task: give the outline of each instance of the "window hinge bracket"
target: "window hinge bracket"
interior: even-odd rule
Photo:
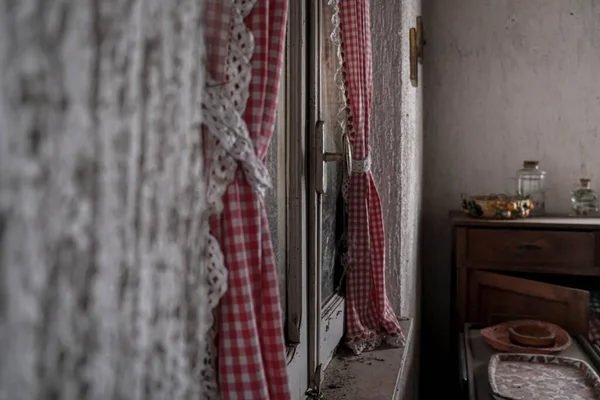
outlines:
[[[322,364],[319,364],[314,373],[313,378],[311,382],[311,386],[309,387],[305,393],[308,399],[313,400],[318,400],[323,399],[324,394],[321,390],[322,374]]]

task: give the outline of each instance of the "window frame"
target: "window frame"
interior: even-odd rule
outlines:
[[[326,0],[309,0],[309,66],[309,88],[310,92],[309,105],[309,125],[310,171],[308,204],[309,218],[309,233],[315,232],[309,239],[309,319],[315,326],[309,326],[309,370],[315,374],[312,384],[319,387],[323,378],[323,374],[326,369],[343,337],[344,331],[345,305],[344,297],[337,293],[324,304],[321,291],[322,266],[321,231],[320,219],[323,213],[317,190],[317,181],[324,178],[317,175],[316,171],[323,171],[327,168],[317,168],[316,163],[323,162],[321,157],[316,158],[317,150],[322,151],[323,146],[317,146],[317,140],[324,140],[324,135],[319,135],[317,131],[317,123],[326,118],[337,118],[337,113],[333,115],[323,115],[321,105],[322,101],[321,96],[323,89],[321,76],[323,72],[321,56],[323,52],[321,45],[325,34],[322,20],[324,7],[331,7]]]
[[[279,101],[285,101],[285,117],[287,177],[286,181],[287,209],[286,265],[287,315],[284,327],[287,343],[288,373],[292,398],[304,398],[307,388],[320,385],[326,367],[332,358],[344,332],[344,297],[337,293],[323,305],[321,297],[321,251],[320,247],[318,194],[316,190],[314,175],[315,167],[315,127],[320,115],[320,52],[322,29],[322,7],[329,7],[326,0],[309,0],[308,2],[290,1],[286,39],[286,61],[283,68],[281,85],[285,85]]]
[[[286,214],[287,224],[286,262],[287,317],[284,326],[287,344],[287,370],[292,398],[304,399],[310,380],[308,361],[309,346],[307,313],[308,307],[308,250],[307,246],[308,228],[307,197],[307,154],[306,142],[307,120],[307,97],[306,93],[307,75],[307,11],[306,4],[301,1],[289,1],[285,48],[286,56],[281,84],[285,84],[284,98],[278,101],[285,101],[285,130],[287,134],[287,210]]]

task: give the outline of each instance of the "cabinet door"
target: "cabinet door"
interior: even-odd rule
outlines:
[[[537,319],[556,324],[568,331],[571,335],[586,334],[588,329],[589,295],[587,291],[559,286],[530,280],[481,271],[470,271],[469,281],[468,318],[470,322],[477,322],[492,325],[510,320],[521,319]]]

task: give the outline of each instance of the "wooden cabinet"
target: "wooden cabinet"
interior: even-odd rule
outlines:
[[[559,325],[568,331],[573,335],[586,333],[588,324],[589,295],[587,291],[502,275],[478,270],[474,270],[470,275],[467,295],[469,299],[468,320],[482,322],[489,326],[510,320],[521,319],[539,319]]]
[[[460,213],[452,213],[455,298],[455,320],[457,329],[467,323],[494,324],[513,319],[539,319],[558,324],[574,335],[587,333],[589,308],[589,290],[600,289],[600,218],[578,219],[559,217],[532,218],[514,221],[490,221],[471,219]]]
[[[469,330],[463,328],[472,324],[488,326],[514,319],[541,319],[561,326],[584,343],[588,329],[590,290],[600,291],[600,218],[580,219],[557,217],[532,218],[514,221],[488,221],[469,218],[459,212],[451,214],[453,238],[453,333],[452,343],[464,343],[458,339],[460,334],[464,338],[479,334],[479,329]],[[469,351],[463,352],[457,347],[452,353],[463,371],[471,371],[461,378],[461,387],[467,387],[468,399],[490,399],[487,381],[487,362],[492,348],[483,344],[483,340],[470,338],[465,343],[478,343],[479,355]],[[466,375],[472,375],[468,380]]]
[[[574,268],[581,269],[594,268],[596,264],[595,246],[596,242],[596,232],[576,231],[556,231],[524,229],[465,228],[465,266],[484,267],[510,268],[527,269],[531,267],[551,268],[555,269]]]

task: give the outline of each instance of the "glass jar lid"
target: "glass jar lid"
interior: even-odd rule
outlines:
[[[539,166],[539,161],[538,161],[527,160],[523,162],[523,167],[526,168],[538,168]]]

